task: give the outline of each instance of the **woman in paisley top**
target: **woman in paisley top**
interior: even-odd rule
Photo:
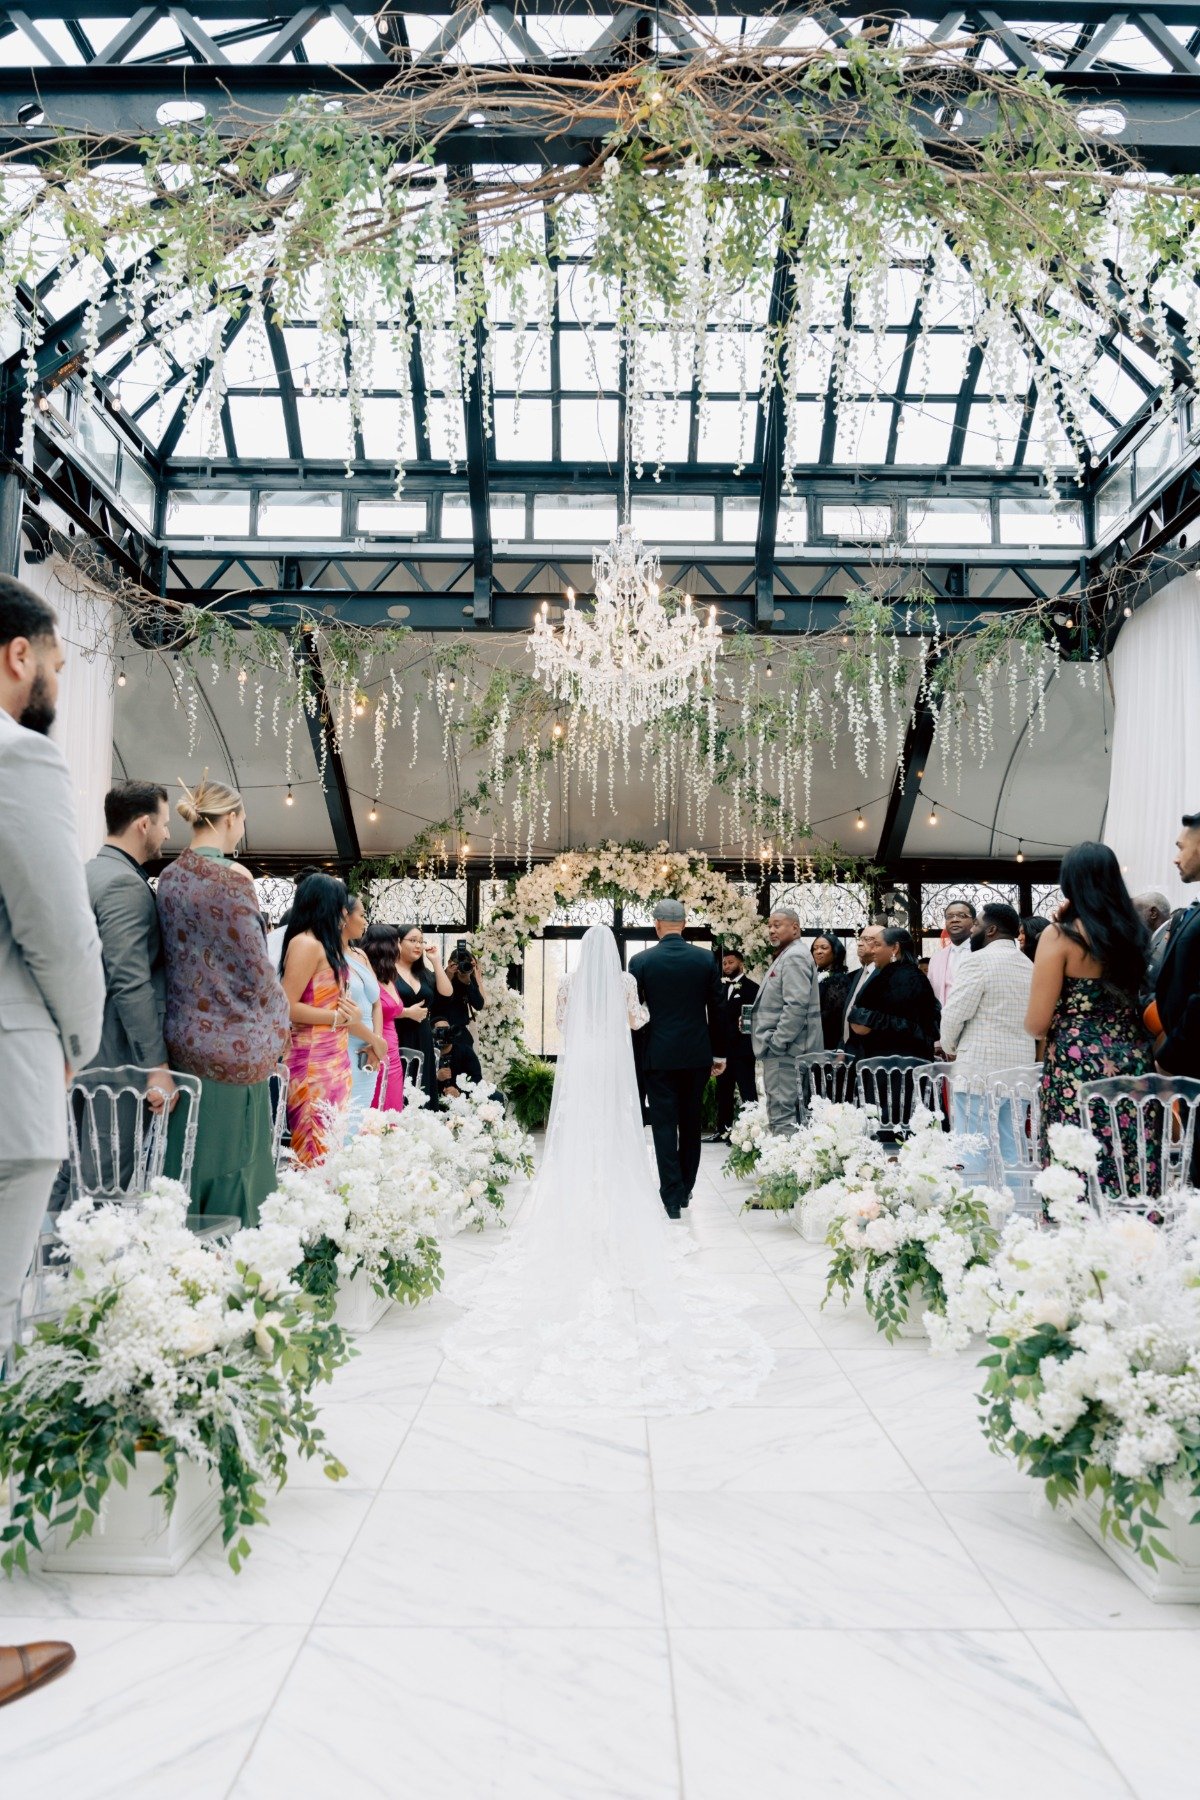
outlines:
[[[1059,878],[1065,902],[1038,942],[1025,1029],[1033,1038],[1045,1038],[1041,1096],[1040,1150],[1043,1162],[1048,1161],[1048,1128],[1056,1123],[1088,1126],[1101,1141],[1098,1181],[1103,1192],[1116,1197],[1121,1190],[1109,1117],[1098,1108],[1089,1120],[1081,1117],[1079,1084],[1117,1076],[1137,1077],[1154,1071],[1153,1051],[1137,1004],[1148,955],[1148,934],[1130,899],[1113,851],[1100,843],[1084,842],[1064,857]],[[1132,1113],[1117,1118],[1129,1190],[1137,1191],[1136,1121]],[[1146,1174],[1153,1190],[1158,1168],[1152,1158]]]
[[[246,829],[243,803],[236,791],[208,779],[207,772],[193,791],[186,788],[176,810],[193,828],[191,843],[160,877],[157,890],[167,987],[165,1034],[172,1067],[199,1076],[203,1081],[190,1186],[192,1202],[197,1212],[234,1215],[246,1224],[257,1224],[259,1204],[275,1187],[270,1079],[289,1043],[288,1004],[266,949],[265,929],[249,871],[231,859]],[[178,1104],[171,1115],[165,1173],[177,1177],[181,1170],[187,1121],[185,1108]]]

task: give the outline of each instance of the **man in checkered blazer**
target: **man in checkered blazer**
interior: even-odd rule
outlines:
[[[984,1091],[988,1075],[1000,1070],[1033,1065],[1037,1046],[1023,1028],[1034,967],[1018,948],[1019,918],[1015,909],[1004,903],[985,904],[971,931],[971,955],[962,961],[942,1010],[940,1040],[943,1053],[954,1058],[953,1127],[954,1131],[989,1134]],[[1008,1102],[999,1109],[998,1126],[1002,1162],[1011,1166],[1015,1160],[1014,1126]],[[964,1168],[968,1181],[988,1181],[987,1151],[981,1150],[967,1155]]]

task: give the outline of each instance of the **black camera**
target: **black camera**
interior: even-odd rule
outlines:
[[[456,944],[454,954],[454,959],[457,970],[468,977],[474,971],[474,957],[465,939],[459,939]]]
[[[445,1020],[434,1022],[432,1029],[432,1039],[440,1061],[444,1059],[452,1045],[453,1034],[451,1025]]]

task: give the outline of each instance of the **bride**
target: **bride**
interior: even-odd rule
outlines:
[[[630,1030],[646,1021],[632,978],[622,973],[615,937],[606,925],[587,931],[578,967],[558,997],[564,1034],[540,1174],[526,1212],[488,1270],[450,1293],[471,1309],[444,1339],[447,1356],[477,1378],[473,1398],[533,1415],[586,1411],[677,1415],[749,1399],[774,1361],[768,1345],[736,1316],[749,1302],[686,1265],[686,1253],[695,1246],[685,1225],[668,1221],[658,1196],[642,1125]]]

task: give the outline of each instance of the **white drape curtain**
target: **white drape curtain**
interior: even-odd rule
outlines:
[[[1123,626],[1109,663],[1115,691],[1115,713],[1105,838],[1123,864],[1130,892],[1161,889],[1175,906],[1186,904],[1195,896],[1178,879],[1172,860],[1181,814],[1200,810],[1200,575],[1180,575]]]
[[[105,836],[103,797],[111,785],[115,704],[114,672],[109,652],[113,623],[111,603],[104,594],[89,589],[74,570],[63,580],[53,556],[41,565],[25,565],[21,577],[57,609],[66,663],[60,677],[58,712],[52,735],[67,760],[74,787],[80,850],[85,861],[96,853]]]

